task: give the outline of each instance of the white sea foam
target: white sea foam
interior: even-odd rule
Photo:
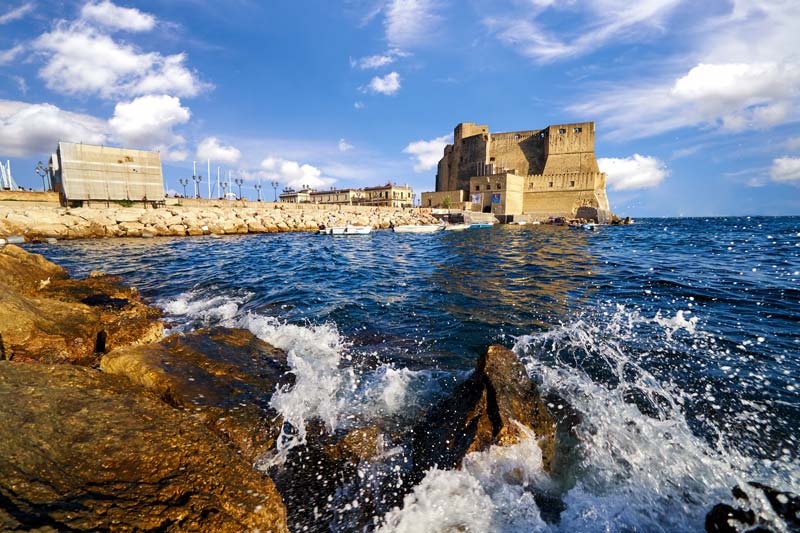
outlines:
[[[233,297],[222,295],[207,297],[200,293],[194,292],[189,292],[164,301],[159,304],[168,315],[191,321],[199,321],[206,325],[230,320],[236,316],[242,303],[246,300],[246,297]]]

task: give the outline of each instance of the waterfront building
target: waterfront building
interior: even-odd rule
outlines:
[[[292,188],[286,187],[279,196],[280,203],[311,203],[311,194],[315,190],[308,188],[304,188],[296,191]]]
[[[364,190],[348,188],[346,189],[337,189],[331,188],[330,190],[322,191],[315,191],[310,194],[311,202],[322,204],[345,205],[354,205],[361,204],[364,198]]]
[[[412,207],[414,198],[413,189],[407,185],[400,186],[390,182],[385,185],[374,187],[369,187],[364,189],[365,196],[362,203],[363,205],[401,207]]]
[[[606,191],[606,175],[599,170],[594,150],[595,126],[593,122],[551,125],[543,129],[498,133],[490,133],[488,126],[462,122],[454,129],[454,143],[446,146],[438,167],[435,192],[422,194],[422,207],[449,207],[492,213],[502,221],[531,218],[540,219],[549,217],[592,218],[604,221],[611,217]]]
[[[59,142],[56,153],[49,159],[49,171],[53,181],[53,188],[59,195],[62,205],[75,206],[98,202],[125,202],[148,203],[164,201],[164,183],[159,152],[64,142]]]

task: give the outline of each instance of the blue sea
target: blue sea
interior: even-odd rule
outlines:
[[[575,458],[568,472],[556,479],[545,474],[533,436],[517,445],[470,455],[459,471],[431,471],[408,495],[402,507],[375,518],[382,531],[702,531],[705,514],[715,503],[730,501],[730,488],[752,480],[800,493],[800,217],[644,219],[631,226],[603,227],[594,232],[549,226],[509,226],[421,235],[377,231],[368,236],[334,237],[302,233],[183,238],[90,240],[28,245],[79,277],[98,270],[119,275],[165,312],[173,332],[219,324],[245,328],[286,351],[297,378],[295,388],[275,393],[273,404],[303,437],[306,421],[318,417],[332,432],[376,422],[405,428],[469,372],[488,345],[498,343],[513,349],[549,399],[551,409],[577,411]],[[531,494],[538,491],[559,499],[562,511],[557,522],[541,513]],[[342,500],[343,514],[358,505]],[[775,520],[766,504],[760,512]]]

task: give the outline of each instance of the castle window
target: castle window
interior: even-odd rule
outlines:
[[[570,186],[573,187],[575,186],[575,181],[573,180],[574,181],[570,181]]]
[[[539,133],[539,136],[542,138],[546,137],[545,136],[545,132],[543,131]]]
[[[514,138],[515,140],[519,140],[520,139],[520,135],[519,134],[515,134]]]
[[[475,188],[476,191],[480,191],[480,185],[476,185]]]
[[[496,185],[496,189],[499,189],[497,190],[501,189],[501,184],[498,182]]]
[[[495,157],[490,157],[490,162],[495,162]]]
[[[550,187],[552,188],[554,184],[551,180],[551,182],[549,182],[549,187]]]
[[[559,133],[562,134],[566,133],[566,129],[562,128],[560,130],[559,128]]]
[[[582,128],[580,127],[575,127],[574,129],[574,133],[580,133],[582,130]]]

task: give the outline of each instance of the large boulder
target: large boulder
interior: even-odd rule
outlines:
[[[417,482],[429,468],[436,467],[447,469],[457,467],[465,454],[485,450],[493,445],[508,446],[517,443],[523,435],[518,424],[533,430],[541,449],[544,467],[549,471],[553,461],[556,424],[540,396],[537,386],[528,376],[523,365],[511,350],[496,345],[489,347],[486,353],[480,357],[474,371],[467,380],[456,387],[452,394],[426,414],[422,422],[415,426],[413,440],[414,475],[412,481]]]
[[[223,328],[200,329],[188,334],[174,334],[155,344],[124,347],[113,351],[103,357],[100,366],[103,371],[128,377],[133,382],[143,386],[174,407],[190,411],[209,428],[235,447],[249,461],[254,462],[272,448],[280,430],[278,415],[269,405],[272,392],[288,370],[285,353],[262,341],[246,330]]]
[[[93,365],[103,353],[118,346],[159,340],[163,333],[160,311],[143,303],[137,291],[122,284],[118,278],[107,276],[96,276],[83,280],[71,280],[64,270],[36,254],[29,253],[16,246],[8,245],[0,250],[0,359],[27,361],[62,362]]]
[[[200,421],[166,405],[123,378],[83,367],[0,362],[0,441],[4,452],[0,456],[0,530],[85,530],[234,531],[255,530],[279,532],[287,531],[284,505],[270,478],[258,472],[204,427]]]

